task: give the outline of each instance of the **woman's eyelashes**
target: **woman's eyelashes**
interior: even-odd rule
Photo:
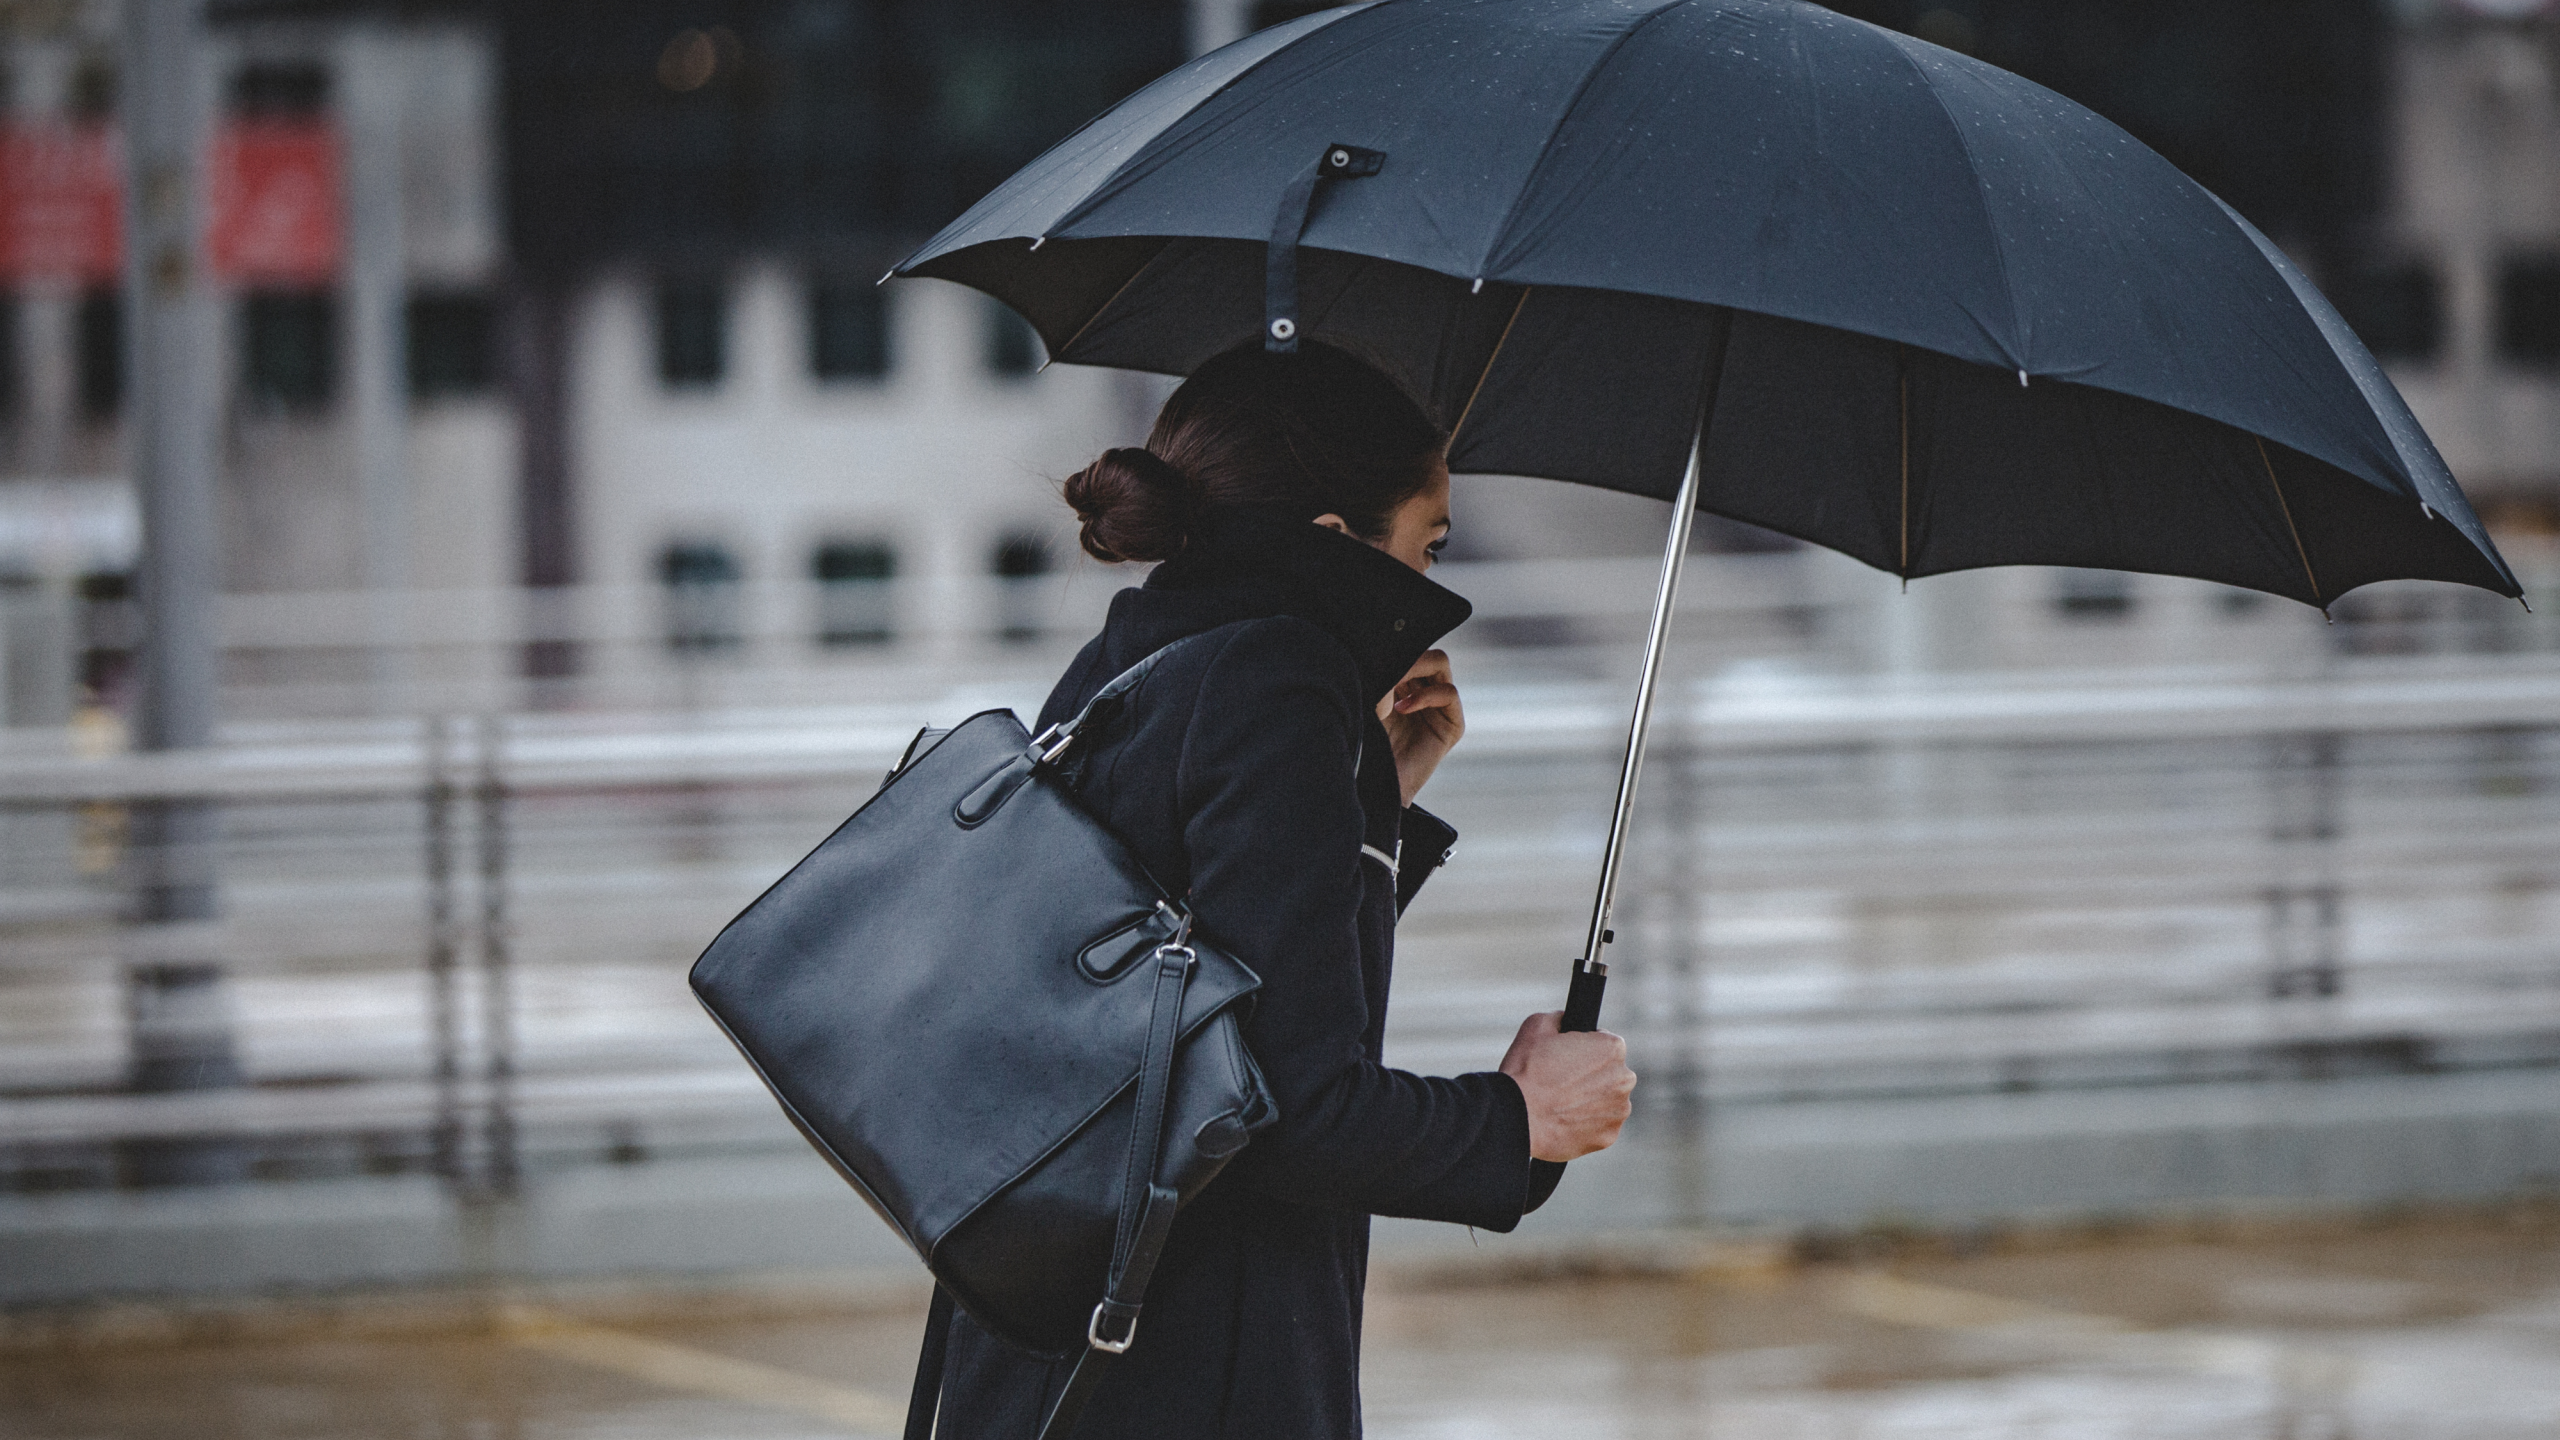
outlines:
[[[1425,554],[1435,561],[1441,558],[1450,542],[1450,535],[1444,531],[1440,536],[1425,546]]]

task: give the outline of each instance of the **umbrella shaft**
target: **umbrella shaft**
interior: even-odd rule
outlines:
[[[1674,502],[1610,828],[1588,936],[1577,968],[1606,974],[1601,952],[1613,937],[1610,923],[1632,808],[1637,791],[1660,670],[1689,547],[1689,541],[1702,482],[1703,419],[1693,440],[1680,489]]]

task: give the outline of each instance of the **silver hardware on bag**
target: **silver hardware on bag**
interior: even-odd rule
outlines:
[[[1031,744],[1039,762],[1044,764],[1053,763],[1065,754],[1074,742],[1075,732],[1062,723],[1053,725],[1032,740]]]
[[[1159,900],[1156,907],[1158,912],[1172,922],[1174,929],[1173,935],[1160,949],[1179,949],[1196,960],[1196,955],[1187,944],[1188,936],[1193,923],[1193,917],[1187,909],[1179,908],[1164,900]]]
[[[1088,1341],[1091,1348],[1112,1355],[1122,1354],[1130,1348],[1137,1332],[1137,1316],[1130,1316],[1126,1333],[1116,1341],[1104,1339],[1100,1332],[1108,1304],[1107,1300],[1096,1305],[1088,1322]]]

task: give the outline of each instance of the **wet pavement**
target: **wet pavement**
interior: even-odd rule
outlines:
[[[1373,1289],[1366,1361],[1369,1434],[1377,1440],[1953,1440],[2547,1440],[2560,1434],[2560,1221],[2544,1209],[2516,1216],[2256,1234],[2245,1238],[2151,1236],[1951,1253],[1929,1245],[1803,1264],[1721,1265],[1687,1274],[1511,1281],[1411,1274]],[[291,1338],[174,1345],[96,1344],[0,1356],[0,1434],[19,1440],[749,1440],[893,1433],[913,1353],[917,1316],[895,1308],[686,1320],[680,1303],[645,1319],[586,1320],[560,1309],[513,1308],[490,1331],[415,1337],[307,1331]]]

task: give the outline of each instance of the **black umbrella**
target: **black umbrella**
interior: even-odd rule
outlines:
[[[1595,1016],[1620,852],[1691,515],[1701,508],[1832,547],[1905,578],[2010,563],[2113,568],[2214,579],[2322,605],[2366,582],[2415,576],[2521,593],[2436,451],[2370,355],[2298,270],[2238,214],[2111,123],[2041,87],[1955,53],[1794,0],[1379,0],[1275,26],[1177,70],[1123,102],[1007,181],[892,273],[953,279],[1000,297],[1032,321],[1057,360],[1178,374],[1257,333],[1276,349],[1316,336],[1365,348],[1435,402],[1453,425],[1453,470],[1545,476],[1676,501],[1608,847],[1570,1012],[1579,1025]]]

